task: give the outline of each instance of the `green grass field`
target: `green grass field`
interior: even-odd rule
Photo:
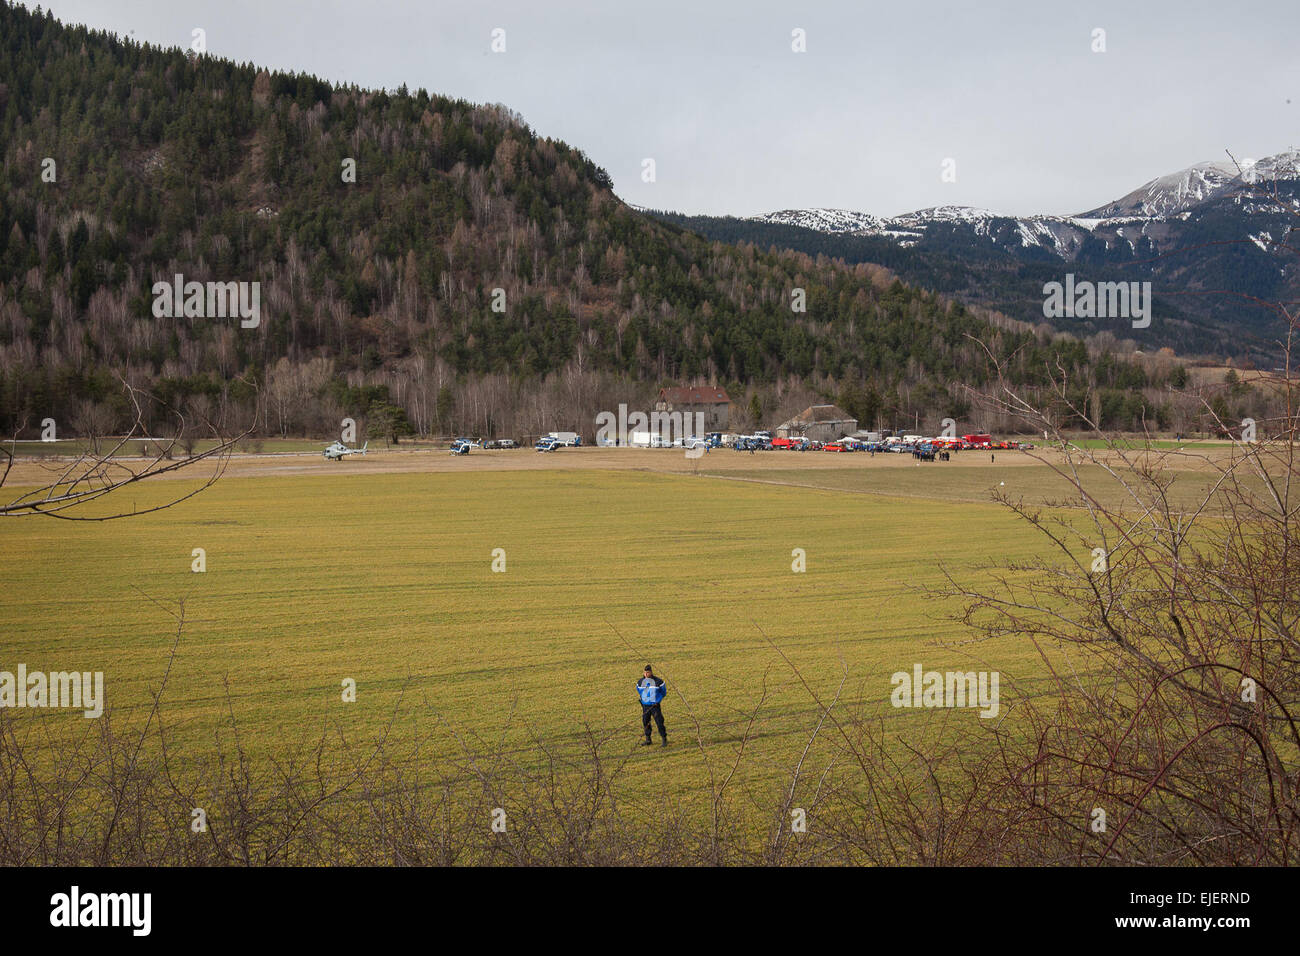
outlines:
[[[162,677],[176,626],[164,609],[184,599],[187,624],[166,697],[165,715],[181,755],[200,760],[233,711],[245,745],[262,759],[317,737],[328,722],[355,739],[374,737],[397,710],[396,734],[430,733],[447,754],[457,749],[452,730],[466,738],[578,754],[585,726],[637,741],[640,711],[632,686],[647,659],[670,682],[665,708],[674,747],[634,754],[630,779],[688,797],[708,785],[687,702],[708,748],[727,754],[761,700],[743,772],[749,784],[786,777],[816,720],[817,707],[762,632],[774,642],[828,700],[847,666],[844,707],[889,718],[902,733],[926,712],[891,709],[889,675],[914,665],[1001,671],[1004,700],[1031,689],[1041,667],[1032,649],[1012,642],[955,647],[966,636],[945,618],[951,607],[920,589],[941,584],[940,561],[964,581],[976,578],[976,565],[1033,555],[1038,539],[994,504],[894,498],[684,475],[588,470],[466,474],[446,473],[227,479],[192,500],[158,514],[99,524],[30,519],[0,523],[0,580],[5,581],[7,625],[0,668],[103,670],[113,717],[141,720]],[[83,733],[87,722],[67,712],[24,712],[55,735]],[[193,548],[206,549],[207,572],[190,571]],[[357,703],[340,699],[343,679],[357,681]],[[791,572],[794,548],[806,550],[807,572]],[[496,548],[505,550],[505,573],[490,570]],[[172,492],[159,483],[136,494]]]
[[[1185,439],[1181,441],[1170,439],[1149,439],[1142,437],[1130,437],[1111,440],[1096,438],[1081,438],[1072,440],[1071,444],[1087,449],[1100,449],[1112,446],[1135,450],[1147,448],[1163,450],[1176,449],[1202,450],[1228,448],[1233,442],[1216,439]]]
[[[977,468],[954,468],[938,462],[913,465],[909,459],[903,466],[883,469],[848,468],[836,469],[767,468],[757,469],[732,468],[724,472],[701,473],[773,483],[784,483],[797,488],[817,489],[912,499],[925,502],[916,514],[918,522],[933,530],[936,517],[951,523],[955,512],[935,512],[933,504],[987,506],[995,493],[1005,494],[1010,501],[1036,507],[1080,508],[1082,501],[1077,489],[1063,476],[1073,472],[1058,462],[1059,474],[1046,465],[1008,468],[988,461],[987,452]],[[1170,482],[1166,493],[1173,507],[1194,508],[1203,503],[1218,473],[1169,467],[1163,472]],[[1114,509],[1134,509],[1133,496],[1100,465],[1080,464],[1077,469],[1080,483],[1092,499]],[[1242,487],[1261,493],[1264,485],[1244,468],[1237,479]],[[971,511],[971,527],[982,528],[983,511]],[[957,510],[959,526],[966,522],[966,509]]]

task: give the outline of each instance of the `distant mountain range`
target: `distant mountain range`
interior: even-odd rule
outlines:
[[[889,218],[843,209],[788,209],[746,219],[664,216],[713,238],[790,246],[801,251],[887,265],[905,279],[977,304],[994,307],[1018,319],[1042,323],[1043,283],[1060,280],[1065,272],[1099,281],[1151,281],[1157,304],[1157,321],[1141,333],[1104,320],[1082,321],[1063,330],[1090,334],[1106,329],[1149,346],[1169,346],[1182,353],[1217,353],[1273,361],[1283,328],[1276,315],[1255,302],[1300,300],[1300,257],[1295,250],[1295,231],[1300,222],[1300,151],[1292,149],[1239,168],[1228,162],[1200,163],[1149,182],[1118,199],[1077,215],[1016,217],[964,206],[937,206]]]

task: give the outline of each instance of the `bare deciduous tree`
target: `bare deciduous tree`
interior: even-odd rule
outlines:
[[[104,425],[98,414],[83,417],[82,425],[88,428],[83,449],[71,458],[39,463],[41,482],[0,503],[0,517],[43,515],[67,520],[102,521],[163,510],[189,498],[214,484],[223,474],[235,446],[252,432],[251,426],[236,435],[224,434],[205,414],[197,413],[197,421],[187,418],[180,410],[171,410],[175,426],[170,437],[155,438],[146,433],[143,401],[149,397],[142,391],[121,380],[131,411],[131,425],[124,435],[110,437],[97,430]],[[189,469],[205,461],[213,466],[199,487],[178,493],[159,504],[128,511],[111,502],[107,511],[89,514],[83,509],[140,482]],[[10,479],[16,460],[13,447],[0,449],[4,458],[0,478],[0,488]],[[201,451],[195,451],[195,436],[200,433],[210,436],[211,446]],[[140,458],[129,455],[138,445],[142,452]]]

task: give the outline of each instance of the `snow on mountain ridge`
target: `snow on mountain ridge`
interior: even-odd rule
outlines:
[[[1117,218],[1165,218],[1183,211],[1223,190],[1237,178],[1237,169],[1229,162],[1205,162],[1152,180],[1114,202],[1080,214],[1078,218],[1112,219]]]
[[[881,229],[883,222],[880,218],[867,213],[839,209],[819,208],[810,209],[787,209],[760,216],[750,217],[752,221],[761,221],[779,224],[799,226],[833,234],[844,233],[856,233],[866,230],[875,231]]]
[[[1253,177],[1257,182],[1263,180],[1300,178],[1300,149],[1294,148],[1257,161],[1246,171],[1246,177],[1248,181]]]
[[[1167,219],[1185,212],[1199,204],[1237,186],[1278,179],[1300,178],[1300,150],[1292,149],[1256,161],[1241,159],[1240,166],[1228,161],[1204,162],[1150,181],[1122,198],[1106,205],[1079,215],[1078,219],[1097,218],[1102,220],[1124,218]]]
[[[986,209],[975,207],[952,205],[942,205],[918,210],[895,217],[889,221],[898,222],[917,220],[944,221],[975,221],[994,218],[1007,218]]]
[[[907,246],[923,238],[929,226],[939,224],[967,224],[975,234],[999,241],[999,235],[1005,235],[1005,224],[1011,224],[1022,246],[1029,248],[1047,246],[1063,258],[1073,255],[1089,235],[1101,231],[1133,245],[1134,239],[1125,233],[1135,228],[1138,236],[1147,234],[1147,224],[1187,218],[1194,207],[1245,184],[1280,179],[1300,179],[1300,150],[1292,149],[1254,162],[1242,161],[1242,172],[1231,161],[1203,162],[1149,181],[1117,201],[1074,216],[1004,216],[986,209],[953,205],[939,205],[887,218],[850,210],[821,208],[801,210],[789,209],[749,218],[753,221],[794,225],[829,233],[892,238]]]

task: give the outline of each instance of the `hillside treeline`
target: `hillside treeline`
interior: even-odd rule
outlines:
[[[879,406],[902,419],[962,416],[962,387],[987,385],[995,358],[1018,385],[1036,388],[1057,368],[1109,396],[1110,427],[1136,427],[1135,410],[1151,413],[1140,391],[1163,386],[1148,369],[1125,362],[1096,362],[1083,343],[1000,319],[903,284],[880,266],[712,242],[629,208],[613,195],[609,177],[578,150],[538,135],[511,111],[409,90],[369,91],[61,24],[48,15],[0,3],[0,178],[0,429],[32,435],[47,416],[76,432],[125,428],[131,415],[118,376],[154,396],[143,425],[161,435],[175,425],[174,411],[268,434],[323,434],[335,431],[342,416],[380,416],[391,433],[515,433],[583,425],[619,400],[647,401],[659,384],[713,382],[728,386],[742,414],[776,408],[791,397],[879,396]],[[246,329],[237,318],[156,317],[153,286],[179,275],[186,281],[259,283],[261,319]]]

